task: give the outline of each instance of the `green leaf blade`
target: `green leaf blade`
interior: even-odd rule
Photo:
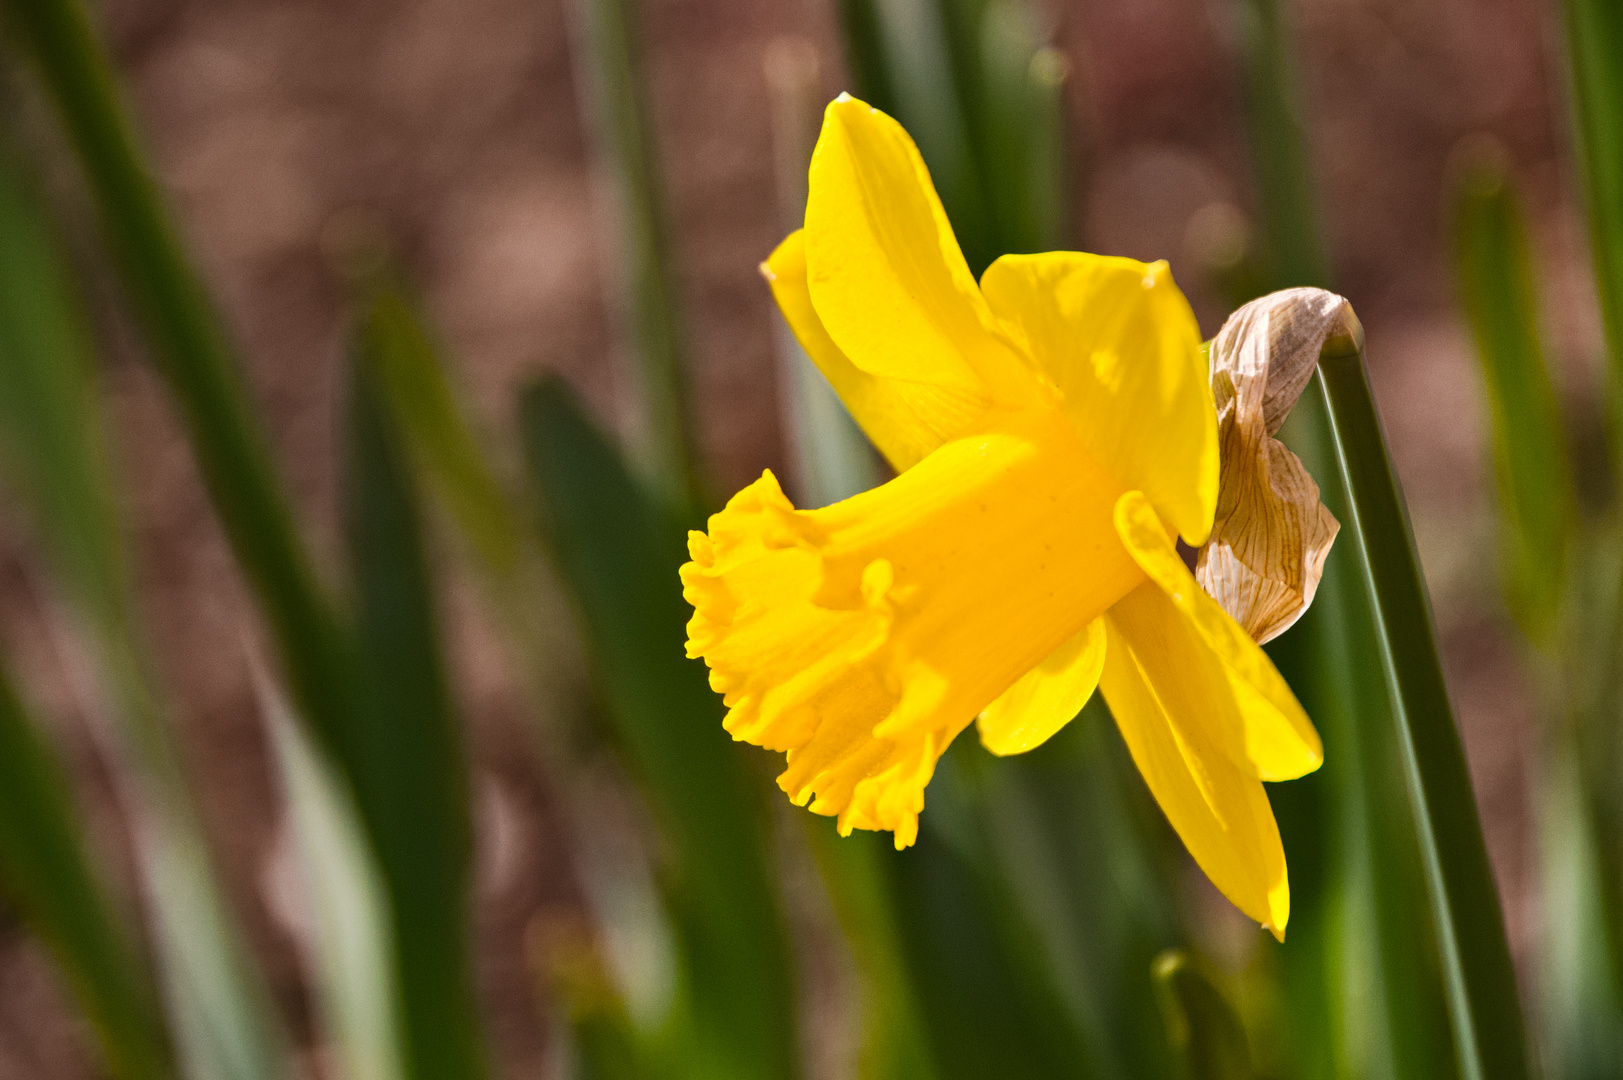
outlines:
[[[1611,391],[1614,433],[1623,429],[1623,408],[1619,404],[1623,389],[1623,9],[1608,0],[1567,0],[1565,5],[1567,58],[1579,164],[1585,191],[1597,285],[1611,366]]]
[[[347,708],[348,663],[342,633],[321,592],[279,485],[262,432],[250,406],[227,335],[189,262],[120,102],[113,72],[80,0],[11,1],[5,5],[18,43],[31,59],[57,109],[95,201],[106,242],[155,364],[176,398],[214,507],[276,638],[299,711],[324,737],[335,730]]]
[[[168,1080],[176,1075],[153,987],[95,878],[62,771],[51,749],[25,714],[4,676],[0,673],[0,885],[49,949],[100,1039],[110,1073],[119,1080]]]
[[[1465,1080],[1526,1080],[1531,1074],[1523,1017],[1500,904],[1460,738],[1439,659],[1429,602],[1407,517],[1364,368],[1361,346],[1343,338],[1329,343],[1320,359],[1320,373],[1342,477],[1350,497],[1346,535],[1357,547],[1381,645],[1382,672],[1391,692],[1401,754],[1431,900],[1430,911],[1440,947],[1458,1063]]]
[[[1469,318],[1488,395],[1499,494],[1507,599],[1529,637],[1547,643],[1565,590],[1568,556],[1576,521],[1574,488],[1556,398],[1540,342],[1532,269],[1522,217],[1502,164],[1493,157],[1482,155],[1464,164],[1455,197],[1453,221],[1455,267],[1460,296]]]
[[[285,1043],[266,991],[250,964],[216,878],[181,768],[171,729],[132,621],[120,531],[85,320],[43,206],[21,164],[4,148],[0,155],[0,329],[0,463],[28,509],[30,521],[63,593],[75,608],[102,696],[113,718],[113,748],[135,833],[137,856],[150,895],[156,950],[181,1056],[192,1069],[224,1077],[269,1080],[287,1069]]]
[[[469,893],[473,845],[463,749],[440,650],[432,580],[428,569],[415,490],[406,469],[406,456],[370,362],[375,346],[370,325],[362,331],[352,385],[345,505],[357,618],[357,708],[340,739],[356,801],[388,891],[408,1076],[479,1078],[487,1069],[471,970]]]
[[[575,607],[609,719],[646,794],[667,845],[666,890],[682,938],[687,983],[701,1048],[686,1067],[720,1077],[776,1078],[798,1074],[790,958],[766,850],[764,805],[740,754],[723,729],[720,698],[708,687],[703,666],[683,655],[687,610],[676,571],[685,558],[682,523],[645,495],[618,455],[561,382],[550,379],[527,390],[521,404],[521,427],[543,535]]]

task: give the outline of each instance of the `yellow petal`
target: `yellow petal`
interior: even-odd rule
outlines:
[[[1212,673],[1193,677],[1185,664],[1201,651],[1188,626],[1154,583],[1145,583],[1113,608],[1106,617],[1107,648],[1100,686],[1137,767],[1166,816],[1201,869],[1238,908],[1282,940],[1289,915],[1289,894],[1285,860],[1277,826],[1261,782],[1238,767],[1214,736],[1209,719],[1211,707],[1227,695],[1201,701],[1199,692],[1212,689]]]
[[[1059,390],[1064,406],[1097,458],[1128,488],[1144,491],[1160,515],[1194,547],[1207,540],[1216,504],[1219,472],[1214,408],[1197,323],[1164,262],[1146,264],[1127,259],[1068,252],[1002,256],[986,272],[980,285],[996,314],[1018,329],[1034,362]]]
[[[882,378],[857,368],[831,339],[813,307],[807,285],[804,230],[791,234],[761,267],[781,310],[802,346],[829,381],[859,425],[899,473],[945,442],[985,428],[990,403],[984,391],[928,382]]]
[[[989,396],[1013,408],[1033,404],[1041,388],[998,325],[965,262],[918,151],[907,133],[891,117],[843,94],[829,105],[810,168],[805,237],[809,292],[814,307],[830,337],[857,368],[881,378],[921,382]]]
[[[1027,415],[1003,429],[947,443],[888,484],[823,509],[795,510],[769,473],[734,497],[703,533],[690,534],[691,561],[681,569],[685,596],[696,610],[689,624],[688,654],[704,658],[729,710],[724,725],[737,738],[788,754],[780,785],[796,803],[839,817],[840,828],[891,829],[901,847],[913,841],[926,785],[945,747],[991,702],[1145,578],[1112,525],[1119,488],[1091,461],[1062,414]]]
[[[1022,753],[1042,744],[1079,713],[1095,691],[1104,662],[1105,638],[1103,621],[1095,620],[1082,631],[1062,645],[983,710],[977,721],[982,744],[997,756]]]
[[[1142,569],[1163,592],[1208,647],[1222,661],[1240,706],[1244,732],[1243,753],[1259,778],[1272,781],[1294,779],[1317,769],[1323,760],[1321,739],[1294,695],[1265,652],[1199,585],[1180,557],[1155,511],[1141,492],[1127,492],[1116,506],[1116,523],[1124,544]]]

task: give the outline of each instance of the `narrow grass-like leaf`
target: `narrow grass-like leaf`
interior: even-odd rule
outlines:
[[[1291,868],[1294,909],[1299,885],[1309,887],[1285,950],[1284,972],[1290,1013],[1286,1035],[1300,1074],[1426,1080],[1457,1076],[1438,945],[1430,920],[1421,917],[1430,904],[1403,768],[1391,696],[1384,681],[1371,675],[1381,670],[1381,646],[1357,547],[1344,536],[1331,551],[1312,609],[1269,649],[1313,718],[1325,744],[1325,764],[1314,777],[1272,789]],[[1310,389],[1288,419],[1280,435],[1319,482],[1323,503],[1344,523],[1351,517],[1322,393]],[[1305,948],[1316,954],[1301,959],[1292,951]],[[1301,997],[1315,998],[1312,1009],[1303,1009]]]
[[[47,946],[100,1039],[109,1074],[119,1080],[168,1080],[176,1075],[153,987],[92,869],[65,777],[52,749],[25,714],[5,678],[0,673],[0,889]]]
[[[1181,938],[1175,905],[1182,848],[1139,777],[1102,700],[1096,697],[1080,715],[1041,747],[1013,758],[984,762],[976,781],[976,800],[989,840],[987,855],[1009,881],[1009,905],[1018,910],[1040,942],[1054,983],[1077,1030],[1084,1036],[1097,1075],[1144,1080],[1169,1077],[1171,1066],[1149,972],[1154,956]]]
[[[897,96],[887,56],[879,12],[879,0],[838,0],[837,11],[851,84],[850,91],[876,108],[895,116]]]
[[[1623,389],[1623,260],[1623,8],[1610,0],[1566,0],[1566,42],[1576,141],[1585,192],[1598,291],[1611,364],[1612,425],[1615,432],[1623,429]],[[1623,439],[1618,439],[1613,452],[1623,452]]]
[[[701,512],[706,503],[700,479],[697,450],[687,418],[686,342],[680,316],[653,131],[646,115],[637,32],[637,0],[570,0],[576,38],[576,64],[589,130],[614,188],[626,324],[637,361],[647,437],[647,462],[659,496],[684,513]]]
[[[1501,161],[1483,152],[1463,162],[1454,204],[1453,233],[1456,275],[1460,297],[1469,317],[1488,394],[1499,496],[1501,544],[1504,553],[1507,597],[1525,632],[1535,641],[1548,644],[1564,593],[1569,551],[1576,522],[1573,483],[1556,398],[1540,345],[1533,271],[1520,212]]]
[[[467,422],[437,352],[404,296],[397,290],[381,286],[370,295],[367,316],[369,362],[396,417],[396,424],[415,452],[413,456],[460,531],[489,572],[508,582],[518,575],[525,542],[522,521]]]
[[[724,1078],[781,1078],[798,1073],[792,986],[787,946],[767,854],[763,804],[744,760],[721,726],[721,700],[708,686],[703,667],[682,653],[687,610],[676,570],[685,559],[683,522],[646,494],[561,381],[549,380],[528,389],[521,402],[521,428],[543,536],[574,604],[608,718],[651,805],[666,845],[666,892],[680,933],[686,997],[700,1044],[681,1066],[688,1075]]]
[[[1244,1026],[1228,1001],[1194,959],[1184,950],[1168,950],[1155,959],[1153,973],[1161,999],[1168,1038],[1178,1052],[1187,1080],[1248,1080],[1252,1077],[1251,1058]]]
[[[449,374],[412,306],[399,291],[379,282],[367,313],[371,362],[417,470],[461,542],[458,546],[504,634],[527,696],[541,745],[537,763],[555,796],[575,879],[593,916],[593,929],[614,960],[634,1022],[663,1014],[674,967],[667,920],[642,852],[604,844],[598,820],[600,768],[589,759],[599,748],[576,721],[573,689],[575,649],[559,589],[541,564],[534,532],[462,409]],[[605,1037],[602,1023],[592,1029]]]
[[[936,1075],[943,1080],[966,1080],[1000,1074],[1085,1080],[1099,1075],[1097,1058],[1061,991],[1052,962],[1014,892],[1018,882],[1006,874],[989,848],[983,820],[940,769],[931,785],[932,813],[913,848],[886,857],[895,906],[902,914],[900,930],[913,986],[921,1006]],[[957,755],[985,753],[973,745],[965,745]],[[949,756],[941,764],[946,770],[955,767]]]
[[[1468,1080],[1525,1080],[1530,1067],[1517,987],[1502,915],[1466,763],[1438,655],[1429,602],[1407,518],[1363,364],[1362,343],[1345,336],[1328,343],[1320,359],[1320,374],[1342,478],[1350,498],[1342,542],[1356,546],[1378,634],[1381,668],[1391,694],[1404,773],[1409,788],[1448,995],[1449,1011],[1461,1075]]]
[[[980,18],[976,39],[981,77],[981,93],[976,108],[977,147],[994,222],[995,245],[1002,254],[1040,252],[1064,247],[1069,216],[1063,86],[1069,70],[1064,55],[1046,42],[1037,7],[1026,0],[990,0]]]
[[[1557,737],[1547,763],[1540,819],[1541,890],[1540,903],[1544,929],[1540,970],[1542,1056],[1548,1075],[1563,1080],[1601,1080],[1615,1073],[1618,1060],[1623,1060],[1623,1004],[1613,967],[1609,936],[1615,932],[1616,914],[1605,909],[1616,888],[1608,888],[1589,790],[1577,761],[1574,740]]]
[[[932,1080],[940,1074],[933,1062],[920,999],[900,937],[908,913],[901,907],[891,881],[892,846],[880,835],[862,831],[840,838],[831,819],[808,816],[806,827],[812,849],[853,955],[860,981],[863,1027],[857,1074],[864,1080]]]
[[[286,703],[267,680],[261,679],[258,699],[275,755],[277,770],[296,835],[313,932],[312,952],[305,960],[316,980],[325,1031],[347,1080],[400,1080],[404,1079],[389,906],[382,879],[358,813],[339,774],[322,757],[319,749],[288,713]]]
[[[348,713],[348,651],[338,624],[321,593],[273,470],[265,442],[247,400],[226,334],[185,254],[120,103],[113,74],[81,0],[8,0],[4,7],[12,29],[52,97],[98,207],[102,231],[154,360],[175,396],[217,513],[277,640],[298,711],[329,739]]]
[[[388,893],[407,1075],[422,1078],[483,1076],[486,1070],[471,964],[469,893],[472,839],[464,755],[439,646],[432,578],[427,567],[415,488],[405,469],[405,453],[369,359],[377,348],[370,323],[359,334],[349,413],[345,508],[357,619],[357,710],[342,733],[356,806],[366,825]]]
[[[87,332],[61,255],[35,194],[8,148],[0,152],[0,390],[0,465],[24,500],[43,551],[75,612],[90,654],[99,701],[113,715],[113,739],[141,866],[151,896],[156,950],[183,1057],[190,1067],[213,1076],[266,1080],[286,1070],[283,1043],[266,994],[249,965],[209,863],[208,850],[182,775],[168,722],[132,624],[124,563]]]
[[[1308,158],[1286,32],[1278,0],[1235,0],[1234,7],[1239,24],[1243,81],[1263,244],[1261,273],[1268,290],[1294,286],[1321,286],[1327,284],[1327,273],[1319,233]]]
[[[1399,706],[1390,687],[1371,678],[1387,646],[1365,580],[1363,557],[1347,524],[1353,513],[1322,388],[1303,396],[1282,435],[1320,484],[1323,500],[1345,527],[1329,558],[1313,609],[1270,649],[1315,719],[1324,739],[1327,760],[1319,775],[1271,791],[1292,871],[1294,927],[1281,964],[1292,1054],[1302,1075],[1388,1075],[1418,1080],[1469,1071],[1446,1029],[1448,995],[1438,937],[1416,917],[1431,904],[1421,856],[1422,836],[1403,776]],[[1327,282],[1328,273],[1319,230],[1306,137],[1285,23],[1277,0],[1236,0],[1243,81],[1262,236],[1260,260],[1248,271],[1259,291]]]

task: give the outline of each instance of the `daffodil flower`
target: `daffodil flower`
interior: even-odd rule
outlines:
[[[779,784],[795,803],[838,818],[839,829],[892,830],[898,849],[915,841],[925,788],[943,751],[973,721],[993,754],[1016,754],[1044,743],[1100,689],[1148,786],[1204,873],[1246,914],[1282,938],[1290,906],[1281,838],[1261,782],[1299,778],[1321,764],[1321,741],[1291,691],[1258,645],[1200,586],[1175,547],[1175,536],[1198,548],[1211,532],[1220,484],[1217,423],[1196,321],[1164,264],[1065,252],[1001,257],[975,282],[914,144],[894,119],[845,95],[830,104],[811,165],[805,228],[787,238],[762,268],[796,335],[899,476],[878,488],[822,509],[796,510],[768,471],[693,534],[681,581],[692,606],[687,652],[707,662],[732,736],[788,755]]]

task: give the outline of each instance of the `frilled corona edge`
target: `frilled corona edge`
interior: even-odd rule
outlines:
[[[839,818],[839,828],[893,829],[898,848],[914,842],[925,786],[949,742],[1025,674],[1090,626],[1104,610],[1145,578],[1116,535],[1111,513],[1120,489],[1094,465],[1058,411],[1010,418],[996,430],[950,443],[883,487],[820,510],[795,510],[770,472],[735,496],[704,533],[690,533],[691,562],[682,568],[684,594],[696,611],[689,625],[688,655],[704,658],[729,710],[724,724],[733,737],[788,754],[780,785],[796,803]]]

